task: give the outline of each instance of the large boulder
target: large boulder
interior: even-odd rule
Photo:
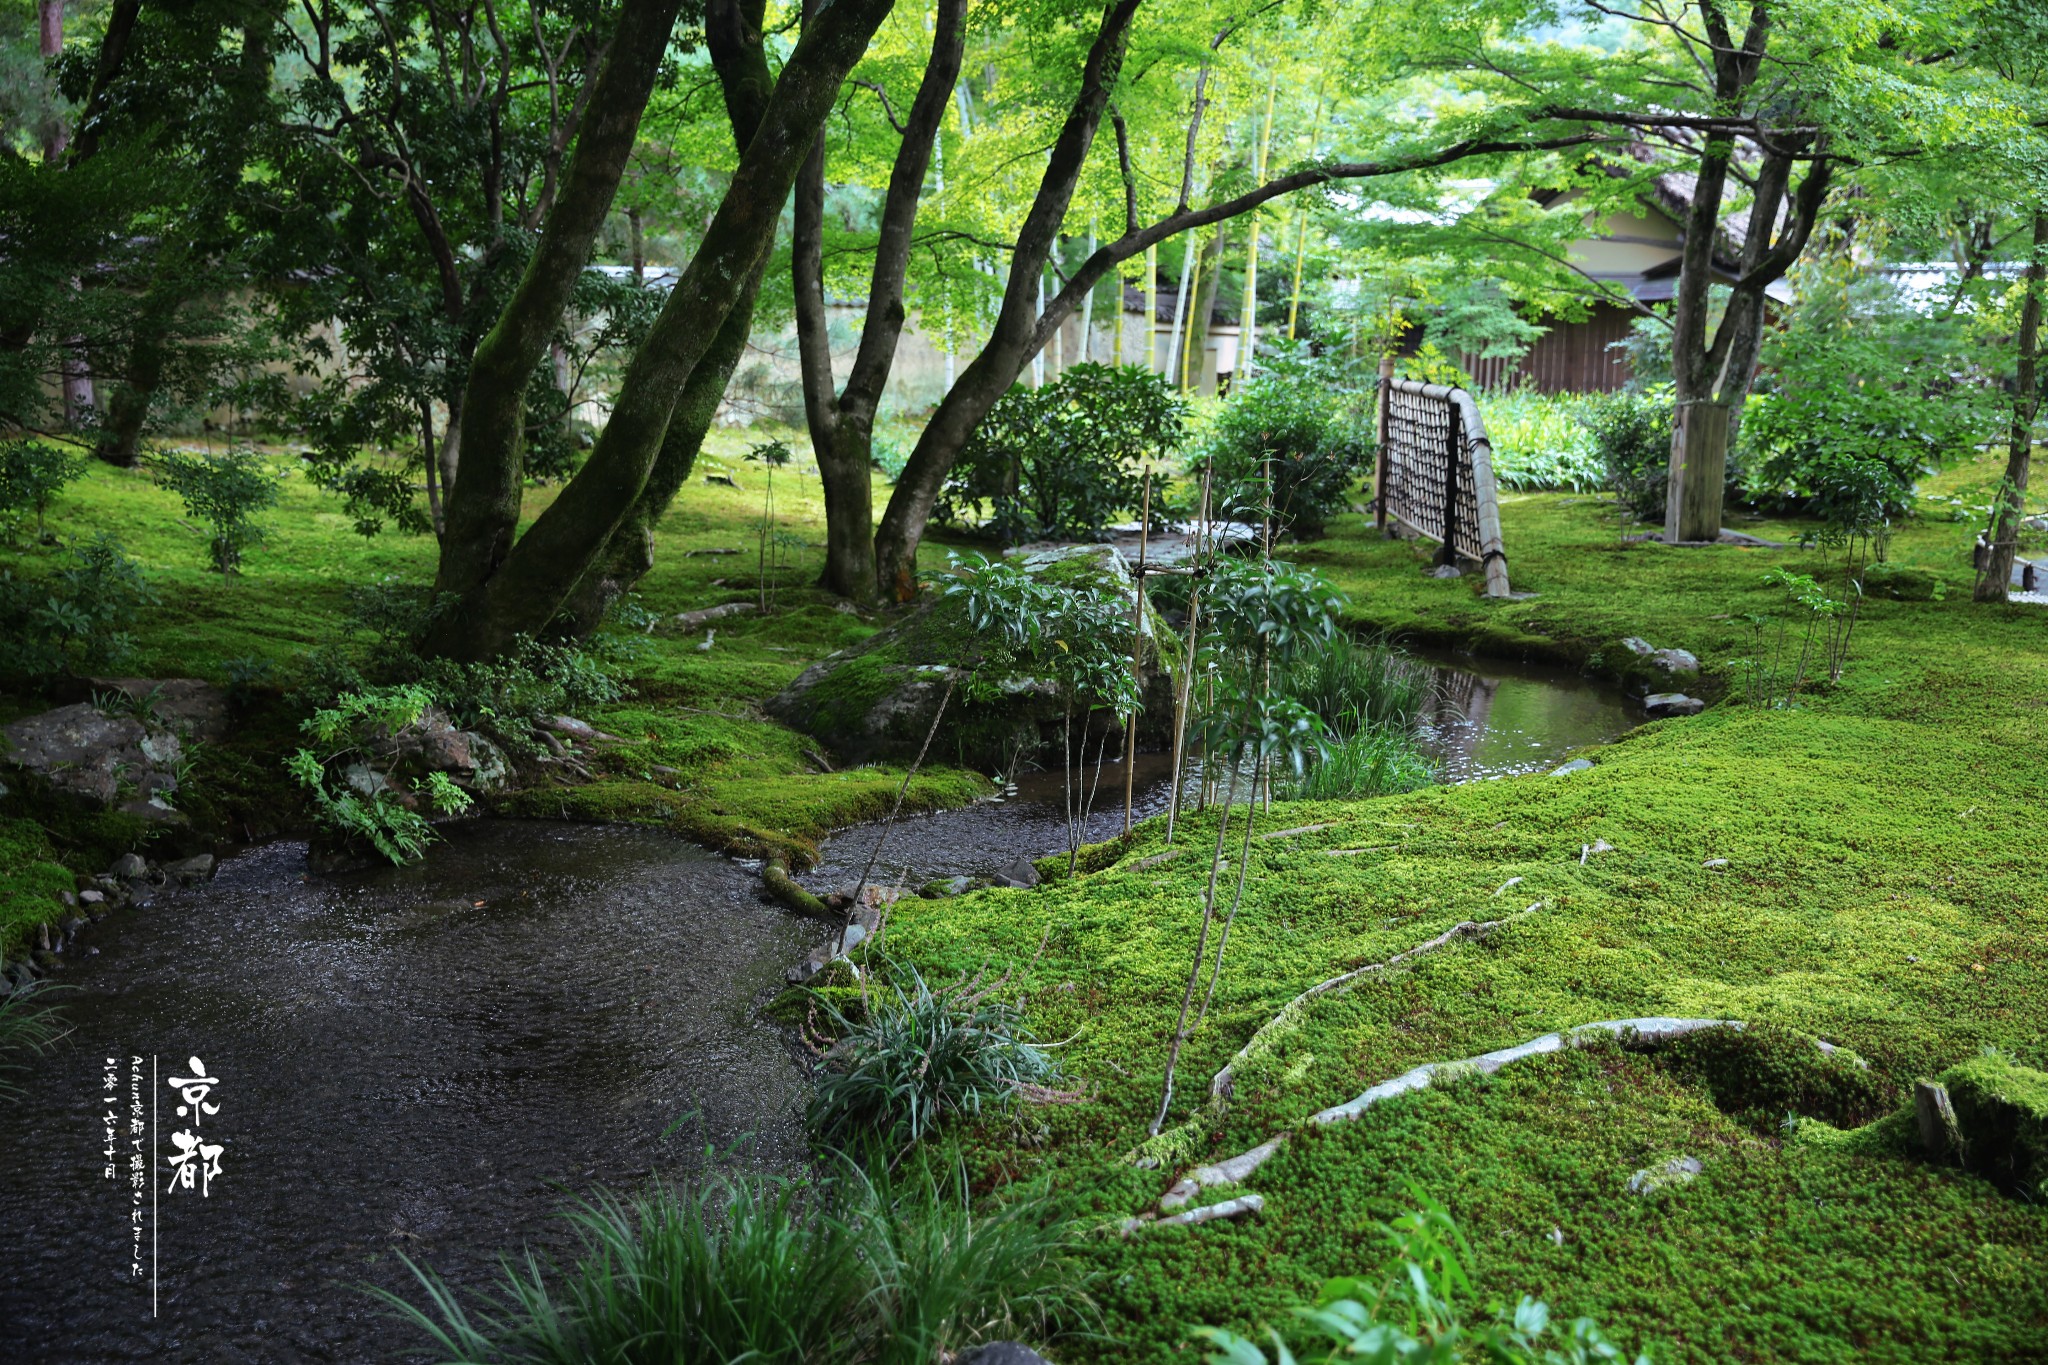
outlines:
[[[173,802],[185,756],[180,735],[146,714],[110,713],[91,703],[76,703],[22,719],[5,726],[6,764],[42,779],[53,793],[103,808],[115,808],[161,824],[181,821]]]
[[[981,648],[961,598],[936,596],[915,613],[854,647],[821,660],[765,705],[769,714],[820,739],[837,754],[857,762],[913,759],[920,750],[949,681],[955,687],[930,755],[936,761],[1000,769],[1047,746],[1058,747],[1066,708],[1052,681],[1027,675],[1001,679],[993,696],[969,698],[962,689]],[[1109,545],[1068,545],[1019,553],[1026,568],[1052,582],[1090,587],[1111,595],[1128,617],[1138,590],[1123,556]],[[1170,736],[1173,708],[1172,668],[1180,645],[1147,600],[1140,649],[1143,697],[1138,739],[1146,745],[1164,744]],[[1120,724],[1100,715],[1088,723],[1096,737]]]
[[[435,772],[445,774],[454,784],[477,796],[501,792],[509,785],[513,769],[505,753],[495,742],[478,732],[459,729],[439,706],[428,706],[416,720],[391,734],[368,737],[361,744],[365,759],[348,767],[347,780],[366,797],[387,789],[411,806],[416,785]]]

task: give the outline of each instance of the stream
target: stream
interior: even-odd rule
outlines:
[[[572,1251],[554,1214],[563,1196],[731,1164],[789,1171],[801,1163],[805,1072],[794,1040],[756,1013],[824,930],[765,901],[754,871],[653,830],[520,821],[458,824],[422,864],[309,879],[302,842],[280,841],[228,857],[210,883],[158,895],[85,931],[59,978],[70,1032],[0,1107],[0,1359],[63,1362],[347,1362],[398,1358],[422,1339],[360,1290],[366,1284],[420,1296],[401,1256],[429,1263],[464,1290],[495,1283],[497,1255],[526,1243],[559,1256]],[[1450,781],[1540,770],[1641,720],[1609,690],[1574,676],[1464,660],[1435,663],[1439,701],[1417,730]],[[1066,846],[1061,773],[1024,774],[1008,799],[898,822],[876,876],[976,875]],[[834,835],[807,883],[827,888],[858,878],[876,837],[871,826]],[[177,1131],[219,1148],[217,1174],[182,1189],[168,1164]],[[1121,828],[1123,767],[1105,764],[1085,837],[1105,839]],[[1164,810],[1171,782],[1165,756],[1143,755],[1132,776],[1139,818]],[[196,1127],[175,1113],[196,1060],[211,1080]],[[150,1167],[135,1190],[128,1164],[135,1150]],[[130,1106],[142,1117],[143,1145],[131,1148]]]

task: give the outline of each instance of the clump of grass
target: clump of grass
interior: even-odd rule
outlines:
[[[53,989],[40,981],[18,988],[0,1002],[0,1098],[21,1095],[21,1087],[10,1078],[28,1068],[23,1054],[39,1054],[47,1050],[65,1031],[60,1013],[42,1000]]]
[[[1403,727],[1362,725],[1354,720],[1348,727],[1340,728],[1290,786],[1289,795],[1300,800],[1344,800],[1410,792],[1436,784],[1437,768]]]
[[[828,1055],[827,1069],[807,1110],[806,1123],[817,1139],[837,1146],[869,1138],[918,1142],[956,1114],[979,1114],[984,1107],[1013,1097],[1021,1086],[1042,1084],[1057,1074],[1053,1058],[1025,1031],[1018,1006],[995,997],[1005,978],[985,984],[974,978],[935,991],[915,968],[908,968],[909,990],[891,980],[886,990],[871,991],[865,1015],[856,1022],[825,1005],[842,1036]]]
[[[1301,704],[1333,728],[1354,728],[1358,725],[1406,727],[1426,707],[1431,690],[1426,672],[1406,652],[1383,637],[1357,638],[1337,633],[1320,648],[1299,655],[1274,678],[1274,691]]]
[[[930,1365],[984,1339],[1047,1332],[1090,1309],[1069,1260],[1070,1232],[1061,1214],[1041,1198],[1016,1199],[993,1211],[970,1205],[963,1173],[941,1178],[927,1165],[897,1185],[877,1184],[851,1169],[835,1181],[807,1182],[760,1175],[721,1176],[682,1190],[659,1188],[630,1198],[602,1193],[565,1211],[582,1251],[567,1271],[527,1253],[522,1262],[504,1261],[502,1286],[472,1309],[432,1270],[409,1263],[426,1295],[424,1307],[385,1291],[374,1291],[429,1338],[438,1358],[452,1365],[582,1365],[597,1361],[705,1365],[831,1361],[835,1365]]]

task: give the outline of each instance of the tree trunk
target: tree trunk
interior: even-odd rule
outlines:
[[[40,55],[47,61],[62,55],[64,6],[63,0],[39,0],[38,9]],[[43,132],[42,148],[45,164],[54,164],[64,153],[69,144],[69,130],[61,114],[53,113]]]
[[[1666,540],[1673,543],[1711,541],[1719,538],[1730,421],[1730,407],[1707,397],[1682,402],[1677,411],[1667,493]]]
[[[858,61],[893,0],[837,0],[804,33],[785,65],[762,119],[693,258],[628,366],[609,422],[586,463],[524,535],[492,563],[501,534],[489,518],[474,521],[445,578],[458,583],[482,570],[424,642],[429,653],[457,659],[488,659],[546,628],[577,583],[597,564],[644,489],[660,451],[680,394],[746,290],[770,244],[797,172],[851,67]],[[619,111],[593,98],[570,175],[571,184],[551,217],[534,259],[567,257],[558,238],[575,234],[588,247],[576,185],[580,163],[595,144],[601,148]],[[464,484],[479,480],[478,462],[485,464],[486,506],[501,507],[506,466],[517,467],[516,423],[480,425],[493,439],[481,446],[473,429],[466,444]],[[542,346],[547,332],[522,315],[533,307],[526,288],[546,272],[531,268],[506,313]],[[608,204],[623,168],[623,152],[611,166],[609,182],[591,187]],[[521,370],[496,361],[508,376],[529,377],[536,349]],[[629,151],[639,111],[637,103],[622,138]],[[559,229],[555,218],[567,210],[571,220]],[[480,396],[473,374],[469,401]],[[511,514],[517,516],[515,479]],[[444,572],[452,559],[444,545]],[[502,319],[493,337],[508,330]]]
[[[2043,305],[2042,292],[2044,256],[2048,256],[2048,210],[2037,209],[2033,215],[2031,252],[2025,274],[2025,289],[2018,340],[2016,387],[2008,443],[2008,460],[2005,478],[1999,488],[1987,534],[1989,547],[1975,587],[1976,601],[2006,602],[2029,477],[2033,427],[2041,402],[2038,368]]]
[[[935,19],[931,54],[905,123],[884,203],[863,331],[845,386],[838,389],[831,365],[823,289],[823,202],[825,149],[822,136],[813,147],[799,178],[794,208],[792,267],[806,419],[820,473],[827,514],[827,551],[822,586],[842,596],[871,602],[877,591],[872,501],[872,432],[906,318],[904,295],[915,219],[943,118],[958,78],[964,51],[966,0],[940,0]]]
[[[877,585],[882,594],[904,600],[915,594],[917,548],[941,487],[968,435],[1006,390],[1039,344],[1036,289],[1118,76],[1139,0],[1116,0],[1105,11],[1085,63],[1080,88],[1051,153],[1034,202],[1017,237],[1006,288],[991,339],[942,400],[917,442],[876,533]]]
[[[524,395],[589,257],[637,137],[641,114],[655,82],[681,0],[625,0],[603,69],[590,98],[566,180],[521,280],[472,358],[459,418],[464,466],[459,479],[445,479],[445,518],[436,593],[463,595],[485,583],[510,553],[522,504]]]
[[[682,390],[656,461],[638,498],[605,549],[567,597],[552,628],[569,638],[584,638],[597,628],[614,602],[636,584],[654,565],[654,529],[691,473],[751,333],[753,314],[768,261],[764,254],[746,290]],[[742,153],[758,127],[775,84],[766,62],[761,33],[764,0],[711,5],[706,14],[707,48],[722,88],[736,147]]]

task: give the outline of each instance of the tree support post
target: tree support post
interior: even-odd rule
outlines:
[[[1394,358],[1390,353],[1381,357],[1379,369],[1376,428],[1376,457],[1373,500],[1376,528],[1383,537],[1388,531],[1387,479],[1389,467],[1388,446],[1391,388],[1395,365]]]
[[[1679,403],[1668,483],[1665,539],[1668,543],[1709,542],[1719,539],[1731,409],[1727,403],[1701,398]]]

